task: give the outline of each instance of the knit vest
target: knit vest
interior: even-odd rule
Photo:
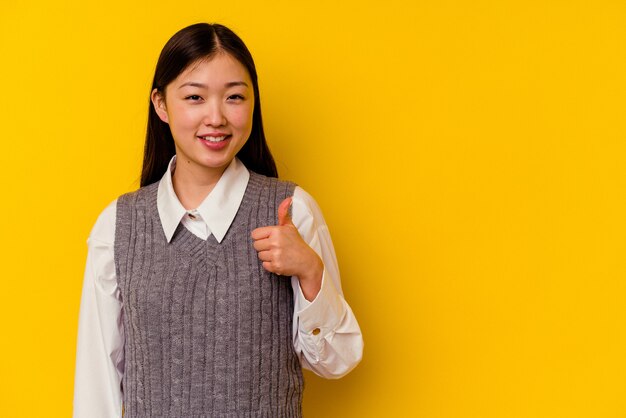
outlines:
[[[180,224],[168,244],[157,211],[158,182],[118,198],[114,256],[123,309],[125,369],[122,384],[125,417],[300,417],[303,385],[301,366],[294,350],[292,334],[293,294],[289,277],[275,275],[264,270],[253,246],[251,231],[260,226],[277,225],[277,208],[283,199],[293,194],[296,185],[250,172],[250,179],[238,211],[221,244],[211,235],[205,242]]]

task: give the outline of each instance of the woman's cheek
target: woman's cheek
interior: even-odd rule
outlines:
[[[246,124],[248,117],[248,113],[246,109],[240,108],[231,109],[228,113],[227,119],[234,125],[240,127]]]

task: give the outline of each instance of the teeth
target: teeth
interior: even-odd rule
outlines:
[[[215,137],[207,136],[205,137],[200,137],[204,140],[206,140],[210,142],[219,142],[225,139],[226,137],[227,136],[223,136]]]

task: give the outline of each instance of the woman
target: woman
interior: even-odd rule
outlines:
[[[322,214],[312,197],[292,183],[277,180],[276,168],[263,133],[256,69],[248,49],[237,35],[222,25],[196,24],[183,29],[170,39],[159,56],[151,92],[141,188],[117,199],[101,213],[91,233],[80,315],[74,407],[74,417],[136,416],[190,417],[195,416],[301,416],[302,366],[324,377],[337,378],[349,372],[361,360],[363,343],[358,323],[342,294],[335,254]]]

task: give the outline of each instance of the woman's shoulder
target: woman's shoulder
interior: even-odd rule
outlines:
[[[274,177],[270,177],[248,170],[250,175],[248,181],[246,193],[249,197],[255,200],[258,198],[269,201],[276,200],[276,204],[278,204],[284,199],[293,195],[294,190],[297,185],[294,182],[282,180]]]
[[[313,197],[313,196],[300,186],[296,185],[293,196],[294,204],[300,203],[310,212],[317,211],[321,212],[317,202]]]
[[[248,170],[250,174],[250,181],[259,185],[262,187],[281,187],[291,191],[293,198],[293,211],[306,217],[312,217],[322,221],[323,219],[322,211],[313,196],[295,182],[294,181],[279,179],[274,177],[270,177]]]
[[[118,199],[116,198],[101,211],[96,220],[89,235],[88,241],[95,240],[104,243],[114,243],[117,206]]]
[[[140,188],[123,194],[118,197],[117,201],[121,204],[148,200],[152,198],[156,200],[159,185],[159,181],[147,185]]]
[[[293,194],[292,211],[295,224],[295,219],[301,219],[305,222],[311,221],[318,227],[326,224],[322,211],[316,200],[313,197],[313,196],[300,186],[296,186]]]
[[[123,208],[135,204],[139,201],[144,201],[154,194],[156,200],[156,190],[158,187],[158,182],[157,182],[123,194],[111,201],[99,214],[93,226],[89,235],[88,241],[97,241],[101,243],[112,245],[115,240],[115,234],[118,212],[118,208],[125,209]]]
[[[294,187],[298,185],[295,182],[287,180],[280,179],[275,177],[270,177],[253,171],[248,169],[250,177],[249,181],[260,185],[263,187],[269,187],[277,185],[289,186]]]
[[[123,194],[118,197],[108,204],[99,214],[93,226],[89,236],[89,240],[95,240],[106,243],[113,243],[115,236],[115,229],[118,211],[118,205],[130,203],[149,195],[158,187],[158,182],[157,182]]]

